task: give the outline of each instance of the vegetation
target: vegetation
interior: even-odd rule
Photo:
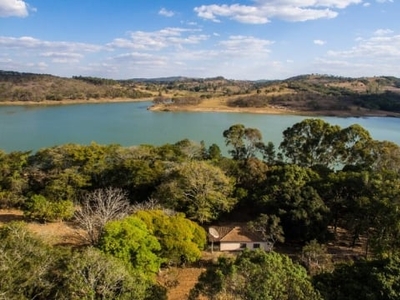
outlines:
[[[287,256],[272,252],[257,251],[245,251],[240,254],[233,260],[223,258],[219,259],[218,263],[210,268],[200,276],[199,281],[191,292],[189,298],[190,300],[199,299],[199,296],[203,295],[210,299],[253,299],[257,300],[272,299],[322,299],[319,294],[314,288],[304,268],[296,264]]]
[[[38,102],[47,101],[57,103],[63,100],[74,101],[83,101],[105,99],[153,99],[156,106],[161,106],[163,110],[169,110],[172,106],[182,110],[188,106],[198,106],[210,101],[216,101],[223,104],[228,108],[250,108],[259,109],[273,106],[308,114],[316,113],[321,114],[344,114],[361,115],[373,112],[383,112],[390,115],[400,115],[400,79],[386,76],[369,78],[348,78],[314,74],[298,76],[284,80],[264,81],[247,81],[229,80],[222,77],[196,79],[192,78],[179,77],[148,79],[115,80],[102,78],[75,76],[71,78],[65,78],[42,74],[21,73],[9,71],[0,71],[0,102],[8,101],[23,102]]]
[[[211,299],[361,299],[399,299],[398,277],[400,246],[400,146],[390,142],[373,140],[367,131],[358,125],[341,128],[317,119],[306,119],[284,130],[281,145],[264,142],[260,130],[235,123],[222,133],[229,150],[229,157],[222,156],[218,146],[184,140],[160,146],[143,145],[132,147],[93,144],[85,145],[66,144],[31,152],[0,152],[0,207],[22,209],[29,219],[44,222],[71,220],[87,233],[87,244],[78,249],[49,245],[29,232],[20,224],[7,224],[0,228],[0,299],[165,299],[167,290],[156,282],[156,274],[163,268],[172,265],[183,267],[198,262],[206,243],[206,230],[209,225],[242,222],[261,234],[274,250],[270,252],[244,252],[231,259],[223,258],[214,263],[210,262],[190,296],[192,300],[202,295]],[[329,248],[343,230],[351,237],[347,247],[353,247],[362,242],[363,250],[356,261],[334,257]],[[276,253],[284,248],[297,249],[291,257]]]

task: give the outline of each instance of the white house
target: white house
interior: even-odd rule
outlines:
[[[271,251],[271,243],[262,239],[261,235],[258,234],[249,230],[244,226],[212,226],[209,231],[208,238],[212,245],[218,247],[218,251],[240,251],[246,249],[262,249],[266,251]]]

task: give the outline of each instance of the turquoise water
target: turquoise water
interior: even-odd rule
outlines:
[[[192,112],[153,112],[146,109],[151,102],[133,102],[129,103],[117,103],[85,104],[50,106],[0,106],[0,148],[8,152],[14,151],[37,150],[41,148],[68,143],[88,144],[94,142],[101,144],[109,144],[113,143],[125,146],[144,144],[161,145],[167,143],[173,143],[186,138],[199,142],[203,140],[208,146],[215,142],[223,149],[224,143],[222,132],[234,124],[242,123],[247,127],[257,128],[262,132],[265,142],[272,141],[277,147],[282,139],[282,131],[295,123],[307,118],[302,116],[290,116],[236,113]],[[390,140],[400,145],[400,118],[353,118],[323,117],[324,121],[344,127],[357,123],[367,129],[376,140]]]

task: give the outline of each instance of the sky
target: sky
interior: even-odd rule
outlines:
[[[308,74],[322,74],[349,77],[380,76],[400,76],[400,0],[189,0],[0,0],[0,70],[51,74],[64,77],[89,76],[115,79],[148,78],[179,76],[202,78],[221,76],[239,80],[284,79],[294,76]]]

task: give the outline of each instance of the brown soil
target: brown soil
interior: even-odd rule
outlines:
[[[75,246],[85,245],[85,232],[77,227],[71,222],[55,222],[47,223],[27,222],[28,229],[40,237],[46,242],[52,245]],[[23,215],[22,211],[18,210],[11,209],[0,209],[0,226],[13,221],[26,221]]]

